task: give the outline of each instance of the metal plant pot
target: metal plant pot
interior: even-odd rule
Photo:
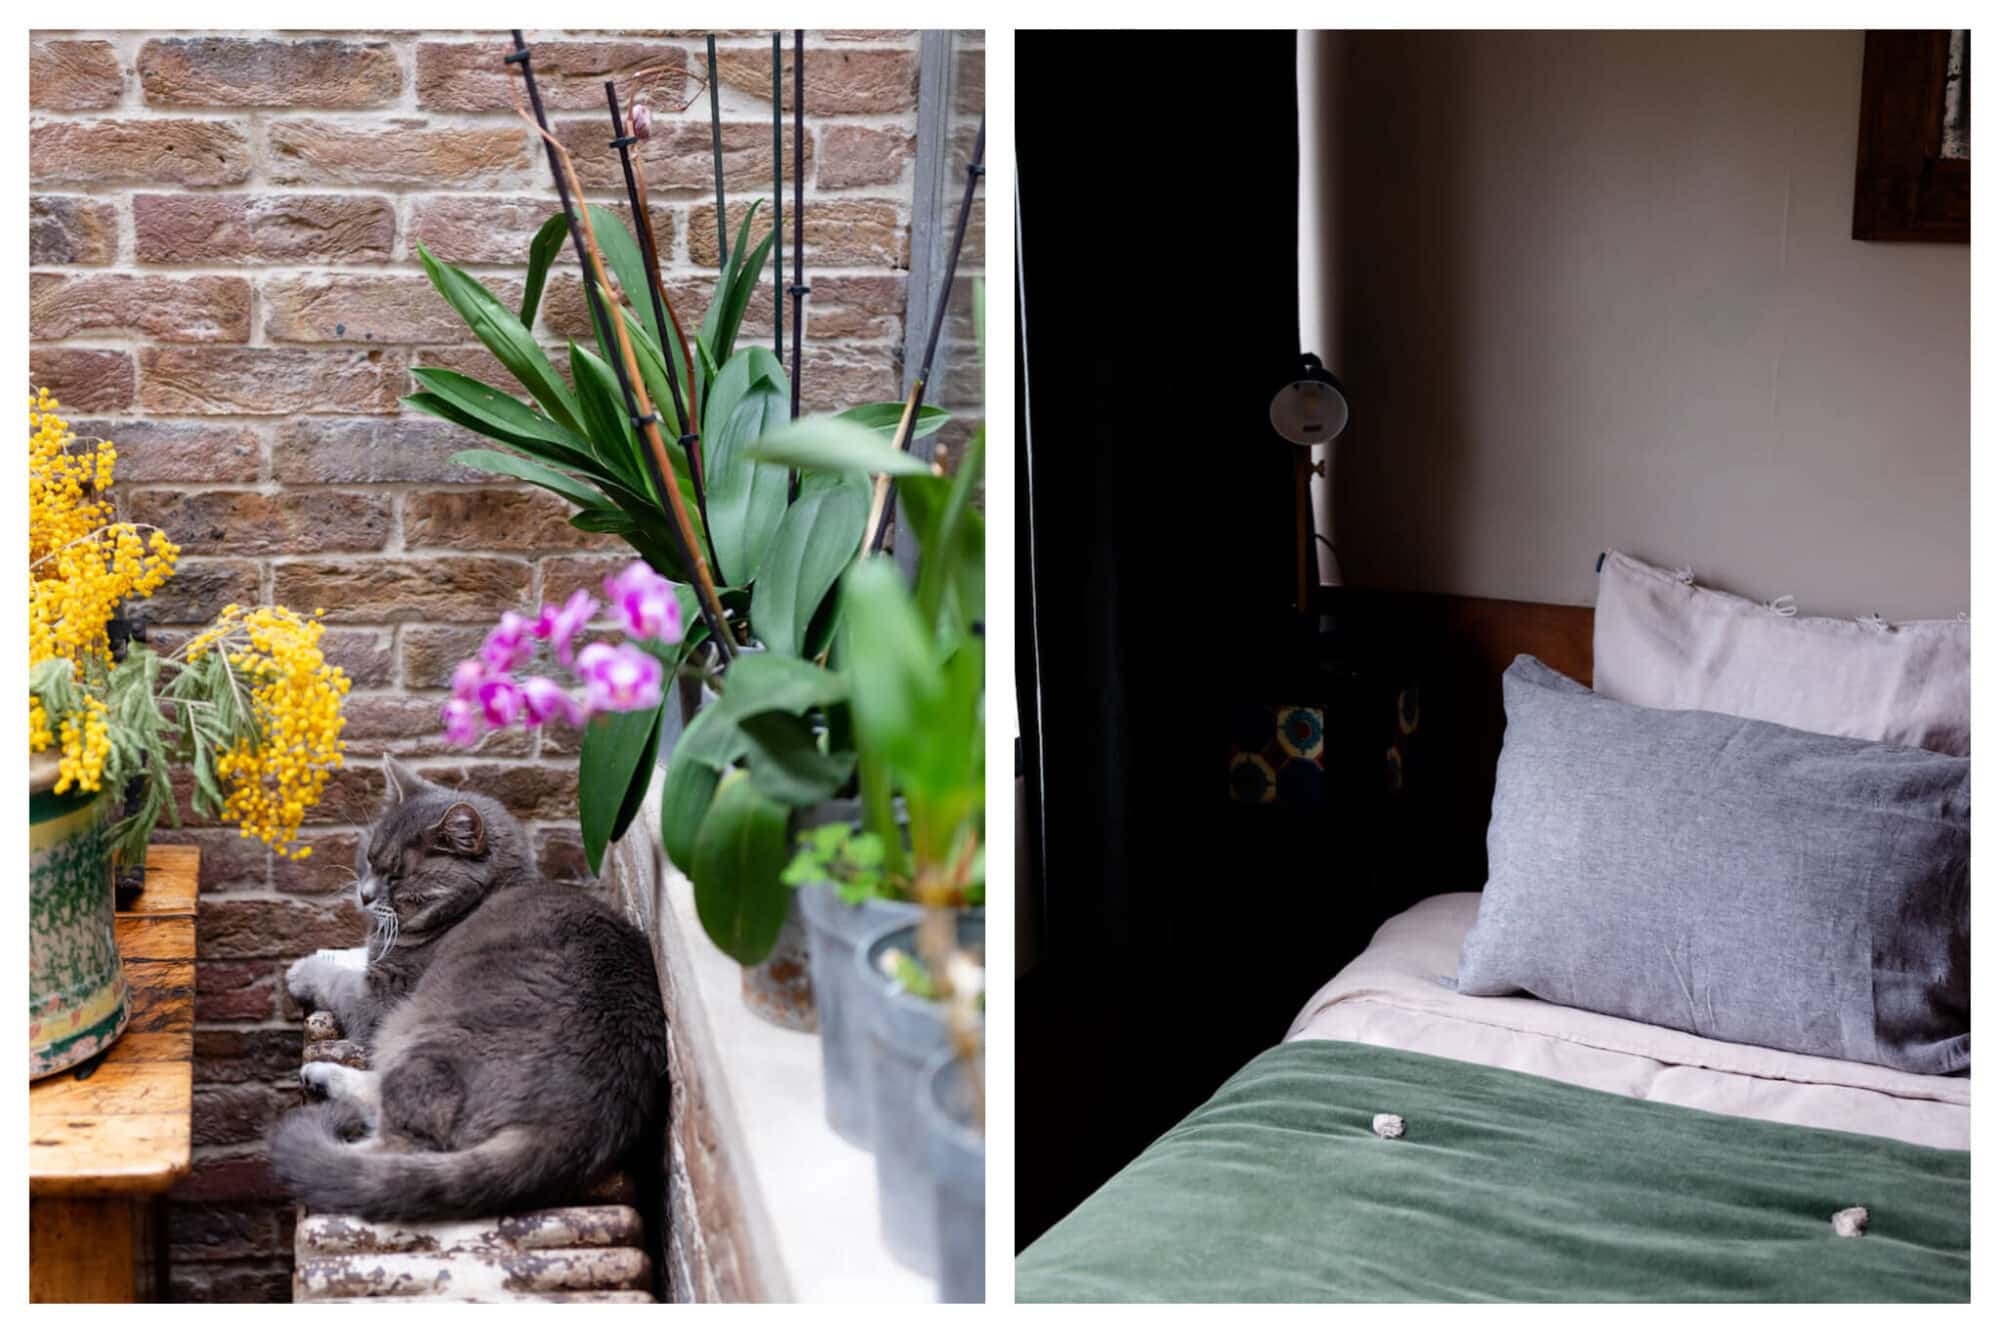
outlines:
[[[31,764],[29,828],[30,886],[30,1080],[72,1067],[106,1050],[124,1031],[129,1019],[128,989],[115,934],[114,880],[107,835],[113,803],[111,793],[54,793],[55,766],[52,762]]]
[[[908,902],[876,898],[853,904],[846,903],[832,884],[821,882],[800,887],[796,901],[809,927],[809,953],[821,1041],[825,1109],[829,1124],[841,1138],[858,1147],[869,1150],[873,1145],[868,1049],[860,1011],[867,1002],[862,979],[852,966],[856,948],[864,938],[879,930],[915,921],[919,910]]]
[[[878,1191],[885,1244],[897,1262],[933,1278],[939,1274],[936,1192],[917,1095],[923,1067],[948,1045],[945,1005],[913,996],[880,973],[879,959],[889,948],[915,953],[916,925],[898,924],[875,931],[858,945],[853,959],[866,995],[865,1023],[869,1036],[871,1093]],[[959,946],[984,951],[984,909],[959,912],[955,925]]]
[[[795,894],[788,901],[786,915],[771,953],[759,964],[741,966],[741,989],[745,1004],[756,1016],[781,1027],[800,1032],[815,1032],[819,1021],[810,956],[809,935]]]
[[[967,1064],[949,1049],[935,1056],[919,1076],[919,1114],[925,1124],[929,1159],[935,1183],[939,1264],[939,1299],[948,1303],[984,1303],[984,1139],[975,1108],[976,1089]]]

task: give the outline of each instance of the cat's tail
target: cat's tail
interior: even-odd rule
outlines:
[[[313,1211],[356,1215],[376,1221],[481,1217],[507,1211],[535,1201],[565,1174],[564,1165],[525,1128],[507,1128],[471,1148],[449,1152],[396,1152],[341,1140],[341,1131],[350,1119],[334,1102],[304,1106],[282,1117],[273,1131],[269,1150],[273,1168],[295,1198]]]

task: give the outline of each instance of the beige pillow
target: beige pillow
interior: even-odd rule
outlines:
[[[1705,710],[1761,720],[1815,732],[1923,748],[1960,757],[1970,755],[1970,625],[1964,620],[1889,623],[1793,616],[1743,597],[1696,586],[1687,578],[1611,551],[1601,568],[1594,631],[1594,686],[1598,692],[1620,701],[1652,708]]]

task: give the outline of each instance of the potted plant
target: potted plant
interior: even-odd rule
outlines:
[[[180,824],[172,773],[187,772],[194,811],[234,823],[288,858],[304,859],[312,849],[297,843],[298,826],[342,761],[342,708],[349,686],[343,671],[323,661],[318,620],[278,607],[227,607],[216,621],[169,654],[135,641],[115,655],[107,628],[122,603],[151,596],[172,574],[179,550],[164,533],[115,520],[110,498],[117,452],[108,441],[78,442],[45,390],[30,397],[29,666],[30,778],[30,1078],[57,1072],[107,1049],[127,1023],[126,988],[114,935],[113,863],[142,864],[147,843],[162,816]],[[136,798],[122,815],[114,811],[114,796],[138,778]]]

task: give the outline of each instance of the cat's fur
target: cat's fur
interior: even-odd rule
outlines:
[[[287,975],[288,988],[305,1007],[331,1009],[347,1035],[371,1049],[371,1071],[318,1062],[304,1066],[301,1081],[330,1100],[293,1111],[272,1132],[271,1163],[295,1196],[312,1209],[382,1219],[472,1217],[570,1201],[634,1147],[660,1104],[667,1064],[666,1027],[652,955],[644,937],[614,911],[582,893],[548,885],[534,867],[526,832],[491,798],[436,787],[389,761],[389,802],[357,854],[358,896],[378,920],[365,973],[313,955],[296,962]]]

